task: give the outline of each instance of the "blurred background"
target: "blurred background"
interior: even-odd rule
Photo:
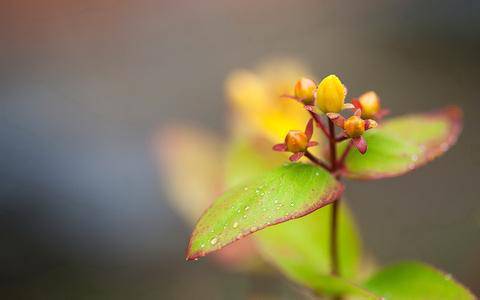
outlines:
[[[480,58],[480,1],[246,1],[56,0],[2,0],[0,8],[0,298],[10,299],[265,299],[271,290],[275,290],[277,299],[296,298],[295,288],[285,281],[281,284],[265,276],[250,276],[226,271],[207,259],[194,263],[183,261],[190,228],[167,203],[161,170],[157,170],[152,153],[151,140],[158,130],[173,122],[192,124],[225,135],[224,79],[234,68],[254,66],[265,58],[281,55],[295,56],[307,63],[319,78],[330,73],[339,73],[353,96],[374,88],[394,114],[428,110],[452,103],[460,105],[465,111],[465,129],[457,145],[439,160],[404,177],[373,182],[351,182],[346,197],[359,199],[351,203],[361,229],[367,250],[383,264],[402,259],[421,259],[450,272],[476,293],[480,293],[480,212],[479,191],[480,143],[478,137]]]

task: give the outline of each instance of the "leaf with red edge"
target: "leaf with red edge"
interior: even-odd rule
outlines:
[[[368,151],[363,155],[356,151],[351,151],[345,162],[345,177],[360,179],[374,179],[399,176],[427,163],[447,151],[456,141],[461,131],[462,125],[462,113],[458,107],[448,107],[441,110],[429,113],[408,115],[391,119],[384,122],[377,128],[368,131],[363,135],[368,145]],[[347,141],[339,145],[339,154],[345,149]]]
[[[187,259],[195,259],[217,250],[260,229],[306,215],[336,200],[343,191],[343,186],[333,176],[323,169],[309,164],[295,163],[282,166],[246,183],[231,189],[214,201],[212,205],[199,220],[192,234],[187,252]]]
[[[152,139],[153,150],[161,173],[162,183],[169,194],[166,198],[170,203],[173,209],[184,219],[193,226],[203,212],[222,191],[226,184],[234,184],[236,180],[241,181],[243,176],[249,178],[254,174],[261,173],[268,169],[280,164],[283,156],[276,153],[267,157],[271,160],[263,159],[262,152],[237,142],[226,146],[222,144],[220,137],[215,136],[209,132],[196,127],[180,126],[171,126],[158,132]],[[236,243],[220,252],[215,253],[213,258],[225,266],[239,270],[246,270],[256,266],[261,262],[252,239],[243,239],[240,243]],[[257,142],[262,148],[266,148],[265,143]],[[228,152],[226,156],[222,154],[224,148]],[[230,180],[223,179],[225,173]],[[188,168],[183,168],[182,165],[188,165]]]

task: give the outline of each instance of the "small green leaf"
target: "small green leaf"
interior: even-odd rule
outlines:
[[[364,136],[368,145],[367,153],[363,156],[357,151],[351,151],[345,162],[347,177],[362,179],[374,179],[397,176],[401,175],[429,162],[449,149],[456,141],[461,131],[461,110],[456,107],[448,107],[437,112],[404,116],[385,121],[380,127],[366,132]],[[340,154],[344,149],[347,142],[343,142],[339,148]]]
[[[364,285],[365,288],[383,297],[387,300],[414,300],[433,299],[452,300],[475,299],[475,296],[466,288],[456,281],[452,279],[451,275],[443,273],[428,265],[417,262],[404,262],[387,267],[380,271],[368,280]]]
[[[267,173],[245,184],[233,188],[214,201],[212,205],[199,220],[192,234],[187,253],[187,259],[194,259],[219,249],[249,234],[269,226],[303,216],[336,200],[343,190],[343,186],[328,172],[318,167],[307,164],[296,163],[285,165]]]
[[[287,277],[299,283],[307,286],[320,292],[326,292],[323,290],[319,291],[319,279],[315,277],[308,277],[309,273],[328,275],[331,269],[330,250],[330,228],[332,207],[328,206],[302,218],[270,227],[256,234],[255,239],[258,243],[261,254],[280,269]],[[339,267],[341,276],[348,279],[355,279],[358,273],[358,269],[361,256],[361,248],[359,236],[354,222],[350,212],[342,200],[339,212],[338,229],[339,238],[338,242],[339,256]]]

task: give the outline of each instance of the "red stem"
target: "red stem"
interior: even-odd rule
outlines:
[[[351,141],[350,141],[347,146],[339,160],[338,163],[339,168],[342,168],[344,165],[345,160],[347,156],[353,145]]]
[[[338,275],[338,233],[338,208],[340,199],[333,202],[332,206],[331,226],[330,241],[331,271],[331,275]],[[337,170],[336,145],[335,132],[335,127],[333,122],[329,118],[328,122],[329,126],[329,137],[330,153],[331,173],[335,174]],[[339,175],[336,175],[337,179],[339,179]]]
[[[328,134],[330,150],[330,158],[331,168],[332,172],[336,171],[336,149],[335,130],[334,123],[329,119],[328,118],[329,130],[329,134]]]
[[[307,150],[306,152],[305,150],[305,156],[309,159],[314,163],[322,167],[328,171],[330,172],[330,168],[322,161],[318,158],[313,155],[312,153]]]
[[[304,155],[314,163],[324,168],[336,177],[337,181],[341,179],[338,170],[343,167],[344,162],[353,144],[348,143],[347,147],[338,161],[337,162],[336,144],[346,139],[346,136],[335,137],[335,124],[328,118],[328,132],[319,115],[309,110],[310,114],[320,128],[329,140],[330,160],[330,168],[323,162],[307,150]],[[335,276],[339,275],[338,241],[338,214],[340,199],[338,199],[332,203],[331,229],[330,236],[330,247],[331,269],[331,274]]]
[[[323,132],[326,136],[326,137],[330,139],[329,133],[325,127],[325,126],[322,121],[320,117],[317,113],[310,111],[308,111],[312,117],[315,121],[318,126],[319,127],[320,127]]]
[[[342,134],[336,137],[336,142],[341,142],[349,138],[349,137],[344,134]]]

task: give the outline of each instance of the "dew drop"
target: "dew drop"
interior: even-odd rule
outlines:
[[[247,191],[248,189],[248,187],[245,187],[244,190]]]
[[[414,156],[413,154],[411,158],[412,160],[412,161],[416,162],[418,160],[418,156],[414,154]]]
[[[236,222],[233,224],[233,228],[237,228],[238,226],[238,222]]]
[[[254,226],[250,228],[250,231],[253,232],[257,230],[258,228],[255,226]]]
[[[194,261],[198,261],[200,259],[198,258],[194,258]]]
[[[215,245],[218,241],[218,239],[216,238],[214,238],[209,242],[213,245]]]
[[[293,207],[294,205],[293,201],[291,204],[290,202],[290,206]]]
[[[247,218],[247,215],[243,215],[243,218]]]
[[[250,208],[251,207],[247,206],[245,207],[245,211],[249,210]]]
[[[202,248],[206,247],[205,246],[205,244],[203,243],[199,246]]]
[[[321,174],[318,172],[316,172],[315,175],[318,176]]]

